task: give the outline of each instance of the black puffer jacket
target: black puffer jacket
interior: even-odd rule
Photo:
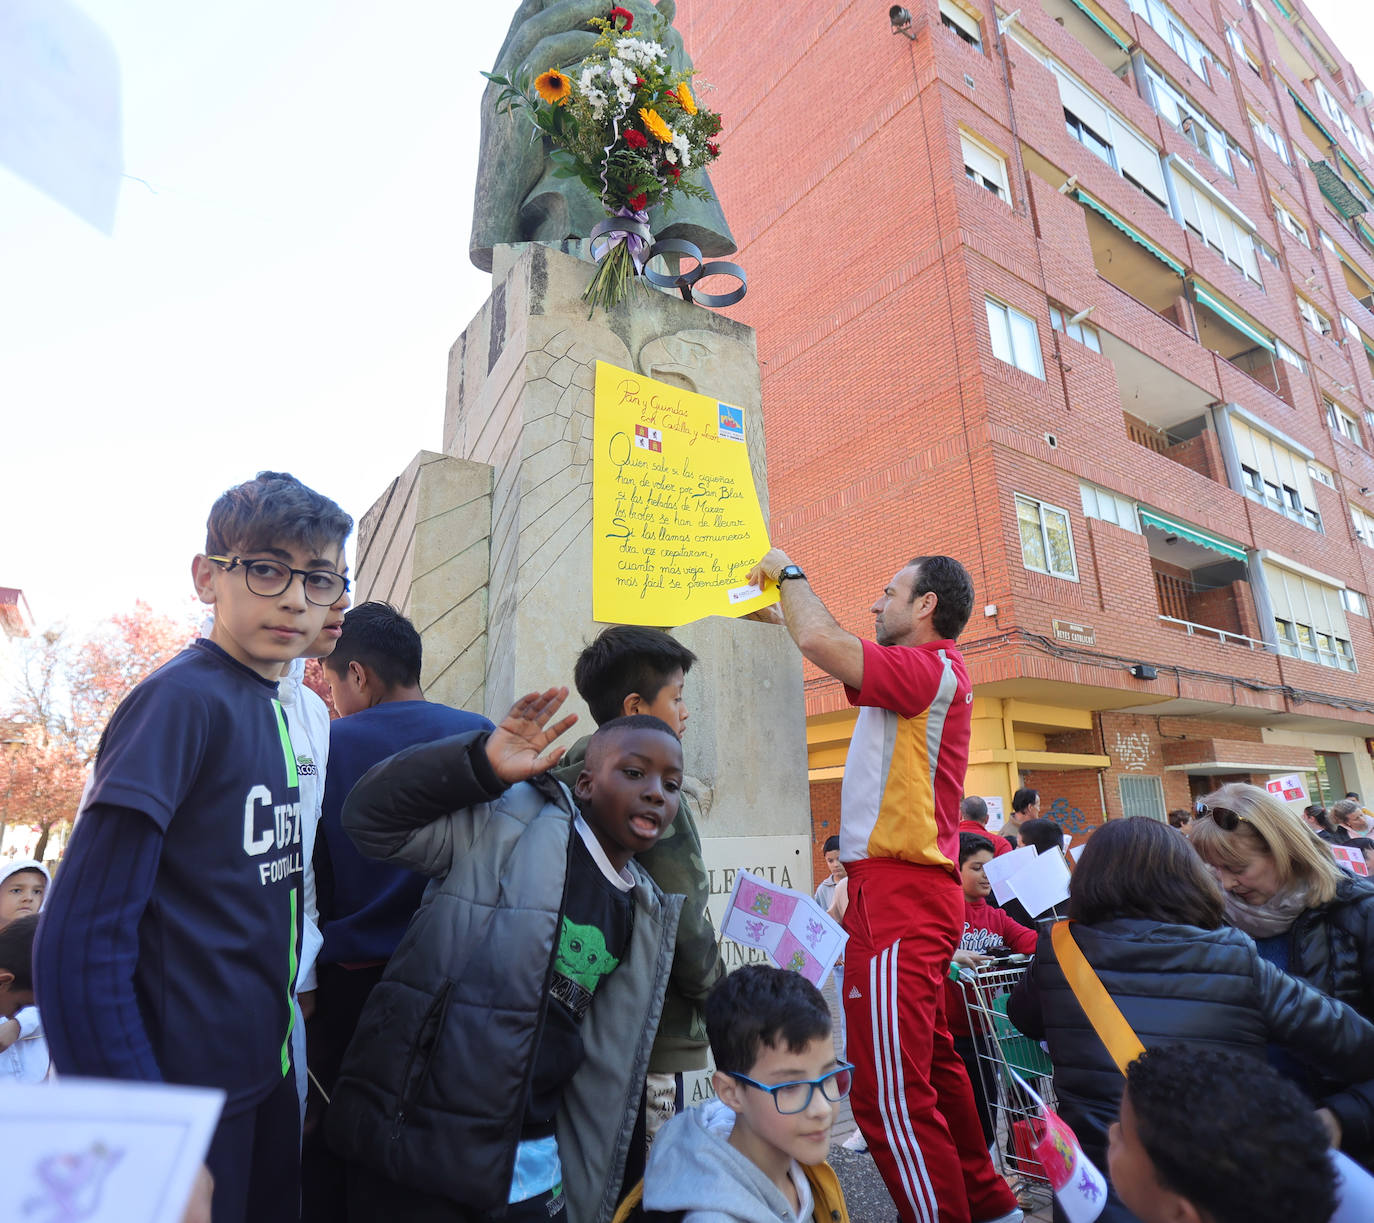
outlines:
[[[1374,1021],[1374,883],[1349,875],[1339,883],[1336,898],[1328,904],[1304,911],[1290,929],[1288,971],[1329,996],[1346,1003],[1366,1018]],[[1331,1109],[1342,1123],[1342,1149],[1368,1166],[1374,1162],[1374,1081],[1346,1087],[1350,1075],[1345,1072],[1337,1083],[1327,1082],[1311,1084],[1320,1092],[1322,1104]]]
[[[1213,931],[1118,918],[1091,926],[1072,925],[1074,938],[1143,1045],[1183,1044],[1226,1049],[1263,1059],[1269,1043],[1280,1045],[1319,1071],[1347,1082],[1374,1077],[1374,1027],[1354,1012],[1263,961],[1249,937],[1231,927]],[[1048,929],[1044,929],[1033,965],[1010,999],[1008,1015],[1026,1035],[1048,1041],[1060,1113],[1076,1132],[1089,1159],[1106,1173],[1106,1135],[1118,1111],[1124,1080],[1073,994],[1058,963]],[[1125,1223],[1134,1218],[1112,1195],[1101,1223]]]

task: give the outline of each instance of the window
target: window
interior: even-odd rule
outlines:
[[[1057,62],[1050,59],[1047,63],[1056,76],[1068,134],[1162,207],[1167,207],[1168,194],[1157,148]]]
[[[1356,445],[1361,445],[1360,429],[1357,420],[1329,399],[1323,397],[1327,413],[1328,424],[1332,431],[1341,435]]]
[[[1024,564],[1026,568],[1074,581],[1078,578],[1072,540],[1069,513],[1064,510],[1016,493],[1015,502]]]
[[[1369,616],[1368,603],[1366,597],[1363,593],[1344,587],[1341,591],[1341,598],[1342,604],[1347,611],[1366,618]]]
[[[1271,247],[1256,236],[1252,236],[1253,243],[1258,254],[1276,268],[1280,267],[1280,260],[1277,252]]]
[[[1080,482],[1080,491],[1084,515],[1088,518],[1109,522],[1123,529],[1137,534],[1141,533],[1134,502],[1099,486],[1086,482]]]
[[[1278,337],[1274,337],[1274,342],[1276,353],[1281,360],[1303,373],[1307,372],[1307,363],[1305,359]]]
[[[1235,27],[1228,23],[1225,27],[1225,36],[1228,43],[1237,56],[1258,76],[1262,78],[1262,73],[1258,60],[1249,49]]]
[[[1355,145],[1361,156],[1367,160],[1369,156],[1368,144],[1361,130],[1325,87],[1320,78],[1315,78],[1313,84],[1317,97],[1323,109],[1338,125],[1349,140]]]
[[[1318,234],[1319,240],[1324,248],[1333,253],[1337,251],[1335,244],[1325,230],[1318,228]]]
[[[1229,416],[1236,451],[1241,467],[1243,487],[1239,490],[1252,499],[1318,532],[1323,530],[1313,488],[1309,460],[1297,450],[1251,424],[1233,412]]]
[[[998,359],[1014,366],[1035,377],[1043,379],[1044,373],[1037,324],[1030,317],[988,296],[986,300],[986,310],[994,354]]]
[[[1274,611],[1277,643],[1280,653],[1329,667],[1351,671],[1356,670],[1346,619],[1341,583],[1287,562],[1280,563],[1272,557],[1263,561],[1264,573]]]
[[[1351,503],[1350,508],[1352,522],[1357,538],[1367,547],[1374,548],[1374,518],[1359,507]]]
[[[977,18],[949,0],[939,0],[939,8],[942,25],[951,31],[976,50],[982,51],[981,28]]]
[[[1321,336],[1330,336],[1332,330],[1330,322],[1310,301],[1298,295],[1297,300],[1299,312],[1305,322]]]
[[[1064,334],[1098,353],[1102,352],[1100,336],[1096,328],[1084,322],[1073,322],[1074,315],[1067,315],[1063,308],[1051,305],[1050,310],[1050,318],[1053,329]]]
[[[1342,313],[1340,317],[1343,328],[1346,333],[1352,340],[1356,340],[1360,339],[1360,334],[1357,327],[1349,317]]]
[[[1330,488],[1335,488],[1333,471],[1321,464],[1309,459],[1307,466],[1310,477]]]
[[[1227,133],[1225,139],[1233,167],[1239,165],[1253,173],[1254,169],[1253,160],[1245,150]]]
[[[1258,140],[1267,146],[1286,164],[1291,164],[1286,142],[1267,121],[1261,119],[1252,112],[1249,112],[1251,126]]]
[[[1255,248],[1251,237],[1254,227],[1252,222],[1202,180],[1193,177],[1183,162],[1171,157],[1170,162],[1180,214],[1179,222],[1201,237],[1225,259],[1255,282],[1261,283]]]
[[[1275,217],[1280,227],[1288,232],[1304,246],[1310,248],[1310,242],[1305,227],[1286,209],[1276,201],[1271,199]]]
[[[1005,202],[1010,202],[1006,164],[1002,157],[986,145],[961,130],[960,137],[966,177]]]
[[[1129,0],[1129,7],[1147,21],[1155,30],[1204,81],[1208,81],[1207,71],[1210,58],[1205,48],[1173,10],[1159,0]]]
[[[1145,71],[1153,95],[1154,109],[1228,176],[1234,177],[1229,158],[1227,137],[1218,125],[1209,118],[1201,108],[1153,67],[1147,64]]]
[[[1122,774],[1119,778],[1119,793],[1124,817],[1141,816],[1163,821],[1165,816],[1162,782],[1159,776],[1132,774]]]

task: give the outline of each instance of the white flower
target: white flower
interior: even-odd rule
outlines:
[[[585,66],[579,77],[579,82],[584,92],[594,87],[595,83],[604,72],[604,67],[600,64],[593,64]]]
[[[615,55],[629,63],[642,67],[652,67],[657,60],[666,58],[666,50],[657,43],[633,38],[623,38],[616,41]]]
[[[691,165],[691,154],[690,143],[687,136],[683,133],[677,133],[674,137],[672,143],[673,147],[680,156],[682,166],[688,169]]]
[[[664,150],[665,160],[671,164],[675,164],[678,160],[678,154],[675,148],[669,147]]]
[[[621,86],[617,91],[617,96],[622,107],[629,106],[635,97],[635,93],[634,89],[628,86]]]

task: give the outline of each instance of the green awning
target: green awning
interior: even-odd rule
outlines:
[[[1271,339],[1258,330],[1256,326],[1244,318],[1231,306],[1212,294],[1201,285],[1195,282],[1193,286],[1197,301],[1210,309],[1235,329],[1264,348],[1272,355],[1276,354],[1276,349]]]
[[[1184,267],[1162,250],[1150,240],[1082,190],[1078,188],[1075,192],[1075,198],[1081,203],[1095,211],[1134,242],[1147,251],[1181,277],[1185,274]]]
[[[1338,213],[1347,220],[1366,211],[1366,204],[1362,197],[1353,192],[1332,166],[1324,161],[1309,161],[1308,165],[1315,175],[1321,193]]]
[[[1369,357],[1374,359],[1374,346],[1368,338],[1361,334],[1362,343]]]
[[[1228,543],[1201,529],[1181,522],[1157,512],[1139,508],[1139,516],[1142,526],[1154,527],[1170,534],[1174,534],[1195,544],[1219,553],[1229,558],[1243,563],[1247,561],[1247,552],[1239,546]]]
[[[1334,147],[1338,145],[1338,141],[1331,133],[1314,112],[1291,87],[1286,87],[1290,97],[1301,112],[1313,123],[1326,139],[1328,145]]]
[[[1070,0],[1079,10],[1123,51],[1129,52],[1129,45],[1096,13],[1092,10],[1084,0]]]
[[[1290,21],[1294,19],[1294,13],[1283,0],[1273,0],[1276,8]]]

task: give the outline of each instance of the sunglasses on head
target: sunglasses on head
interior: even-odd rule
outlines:
[[[1234,831],[1244,817],[1227,808],[1212,806],[1199,800],[1195,805],[1194,810],[1196,819],[1210,818],[1220,828],[1225,831]]]

